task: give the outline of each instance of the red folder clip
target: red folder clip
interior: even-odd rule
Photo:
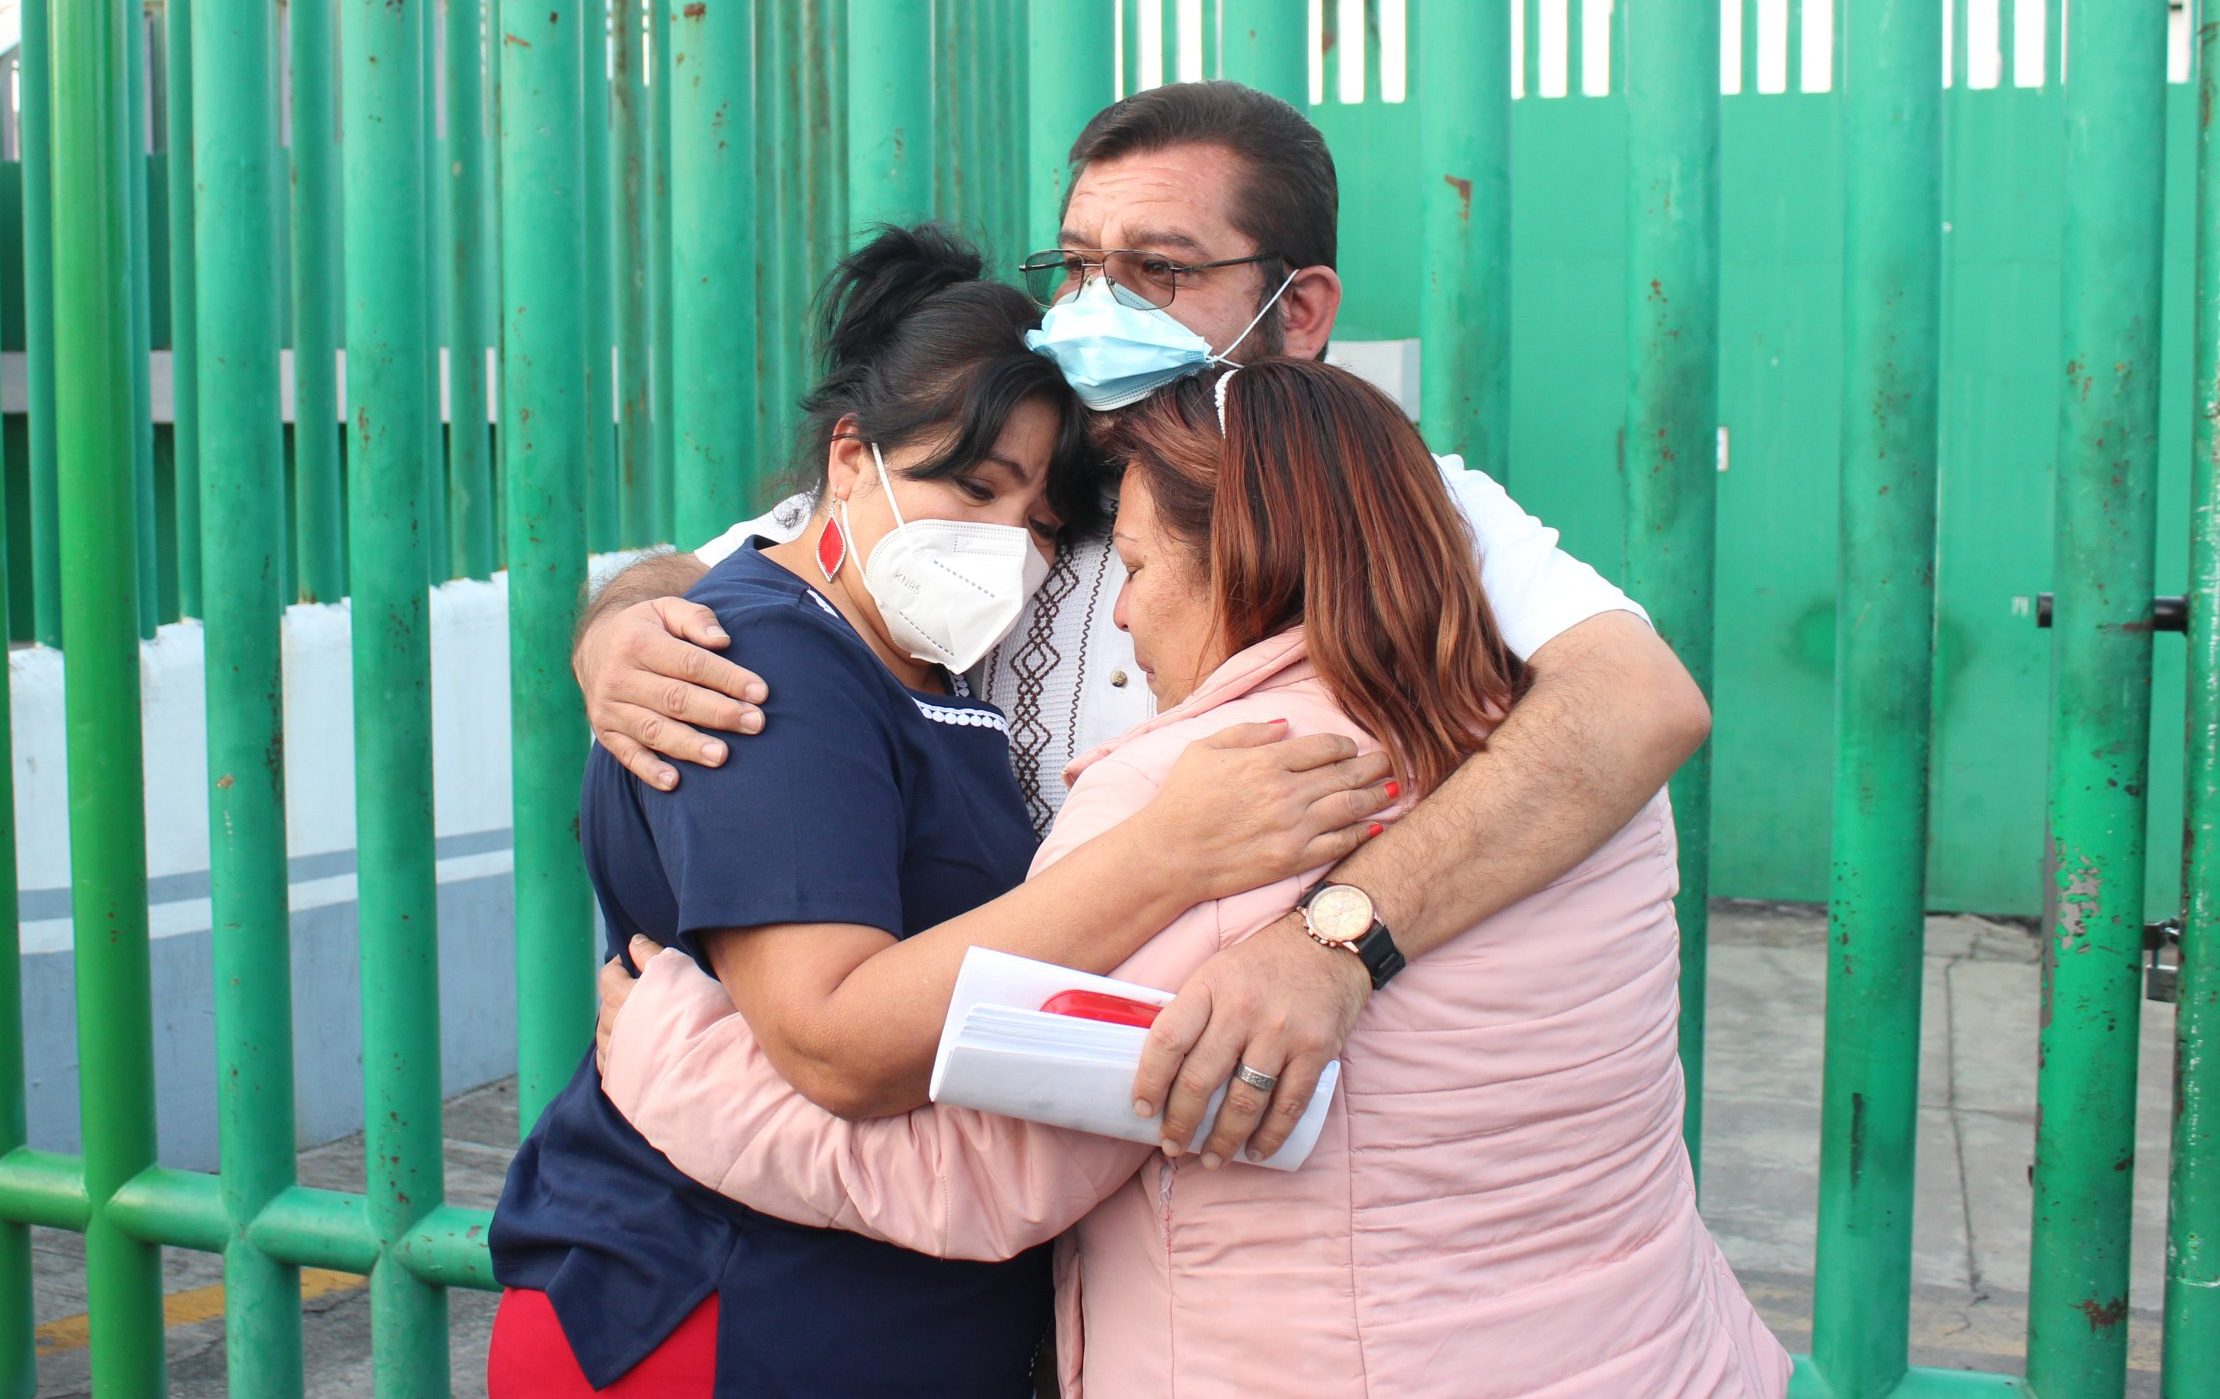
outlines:
[[[1083,990],[1064,990],[1048,998],[1041,1006],[1042,1011],[1116,1024],[1146,1028],[1152,1025],[1161,1009],[1159,1005],[1102,992]]]

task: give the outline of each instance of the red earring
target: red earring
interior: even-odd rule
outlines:
[[[817,560],[827,582],[832,582],[844,564],[847,551],[847,542],[837,520],[829,515],[817,546]]]

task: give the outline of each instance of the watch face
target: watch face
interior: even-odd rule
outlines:
[[[1372,901],[1363,890],[1348,885],[1330,885],[1318,892],[1308,906],[1311,927],[1320,937],[1330,941],[1346,943],[1360,939],[1371,927],[1374,920]]]

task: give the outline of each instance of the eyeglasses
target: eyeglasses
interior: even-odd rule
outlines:
[[[1114,295],[1136,307],[1168,308],[1176,296],[1182,278],[1213,269],[1279,260],[1278,253],[1265,253],[1186,265],[1155,253],[1129,249],[1100,249],[1049,248],[1028,255],[1019,267],[1028,295],[1044,309],[1080,290],[1089,276],[1101,275],[1111,286]]]

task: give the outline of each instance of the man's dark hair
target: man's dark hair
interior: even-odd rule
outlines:
[[[1136,93],[1102,110],[1086,125],[1069,152],[1073,186],[1086,164],[1186,144],[1213,144],[1232,150],[1246,174],[1231,203],[1233,226],[1256,242],[1259,251],[1279,255],[1288,269],[1337,265],[1338,181],[1323,135],[1289,103],[1238,83],[1223,80],[1168,84]]]

